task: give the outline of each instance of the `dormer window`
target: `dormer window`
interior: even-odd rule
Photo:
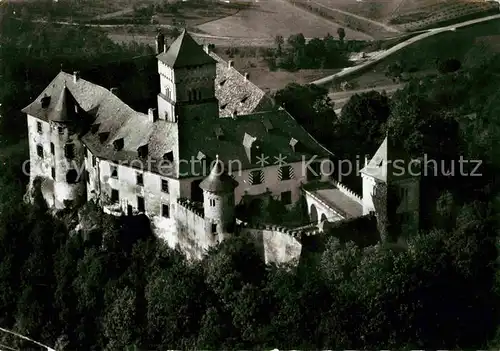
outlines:
[[[101,143],[104,143],[108,138],[110,133],[108,132],[101,132],[103,133],[99,133],[99,138]]]
[[[272,128],[274,128],[272,124],[268,119],[264,119],[263,122],[264,127],[265,127],[268,132],[272,130],[274,129]]]
[[[44,95],[45,96],[41,98],[41,104],[42,108],[48,108],[50,104],[51,98],[50,96]]]
[[[97,124],[93,124],[91,127],[91,131],[93,134],[97,133],[98,129],[99,130],[100,125],[99,123]]]
[[[172,151],[170,151],[168,152],[163,155],[163,159],[169,161],[169,162],[173,162],[174,160],[174,155]]]
[[[252,163],[255,161],[257,156],[259,156],[258,152],[260,148],[258,144],[257,139],[258,138],[254,137],[247,133],[245,133],[243,140],[243,145],[244,147],[249,161]]]
[[[115,140],[113,143],[115,151],[119,151],[123,149],[124,145],[124,139],[122,138]]]
[[[222,139],[224,136],[224,134],[222,128],[220,126],[216,126],[214,131],[216,136],[218,140]]]
[[[206,158],[206,155],[200,151],[199,151],[197,155],[197,159],[201,161],[202,160]]]
[[[142,146],[137,149],[138,155],[141,158],[146,158],[148,155],[148,146],[147,144]]]

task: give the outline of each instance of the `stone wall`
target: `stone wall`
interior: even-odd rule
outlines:
[[[258,248],[266,263],[288,263],[293,262],[297,264],[301,256],[302,246],[301,242],[304,236],[314,236],[319,234],[319,230],[315,227],[300,229],[294,229],[270,225],[254,226],[250,226],[246,223],[241,223],[239,229],[240,235],[250,235],[255,241]]]
[[[187,200],[183,199],[179,199],[177,202],[177,210],[175,216],[177,231],[177,241],[176,243],[182,252],[184,252],[189,259],[200,259],[210,247],[218,243],[218,239],[217,235],[208,233],[205,229],[205,221],[203,211],[199,209],[199,205],[195,205]]]

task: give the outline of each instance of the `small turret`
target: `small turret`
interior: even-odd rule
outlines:
[[[225,235],[233,232],[235,223],[234,210],[235,203],[234,196],[234,189],[238,186],[238,182],[228,175],[224,168],[224,164],[219,159],[217,154],[214,165],[209,176],[200,183],[200,187],[203,191],[204,197],[205,229],[207,235],[217,235],[217,241],[222,241]]]

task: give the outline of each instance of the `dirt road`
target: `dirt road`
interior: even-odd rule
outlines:
[[[346,68],[337,73],[312,82],[310,83],[313,84],[322,85],[330,83],[337,79],[344,79],[348,76],[374,65],[391,55],[401,50],[414,43],[432,36],[448,31],[454,31],[458,28],[469,26],[474,24],[493,20],[500,19],[500,14],[497,14],[477,19],[466,21],[448,26],[432,29],[409,39],[371,57],[368,61],[351,67]]]

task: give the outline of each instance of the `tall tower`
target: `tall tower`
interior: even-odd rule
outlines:
[[[205,231],[207,235],[217,235],[217,239],[220,243],[228,233],[233,233],[235,221],[234,210],[234,189],[238,186],[238,182],[226,173],[223,164],[217,156],[213,167],[210,174],[200,183],[200,187],[203,191],[204,197]]]
[[[180,36],[174,41],[168,49],[158,55],[158,70],[160,77],[160,94],[158,94],[158,110],[159,118],[173,122],[181,122],[186,119],[201,118],[218,118],[219,111],[218,102],[215,96],[216,60],[206,53],[200,45],[184,30]]]
[[[79,105],[64,81],[60,82],[51,92],[54,96],[45,95],[22,110],[28,114],[28,131],[30,139],[30,182],[29,189],[32,189],[36,179],[40,177],[42,194],[49,206],[61,209],[70,206],[82,199],[85,195],[84,157],[85,149],[79,138],[81,132],[85,126],[85,113]]]
[[[388,137],[386,137],[373,157],[370,161],[366,161],[365,167],[360,172],[362,177],[363,191],[362,203],[364,215],[375,211],[373,197],[377,183],[385,184],[389,189],[393,189],[397,191],[397,203],[395,207],[396,214],[400,219],[403,231],[412,232],[418,231],[420,211],[420,164],[418,160],[411,160],[409,156],[400,151],[402,147],[398,145]]]

